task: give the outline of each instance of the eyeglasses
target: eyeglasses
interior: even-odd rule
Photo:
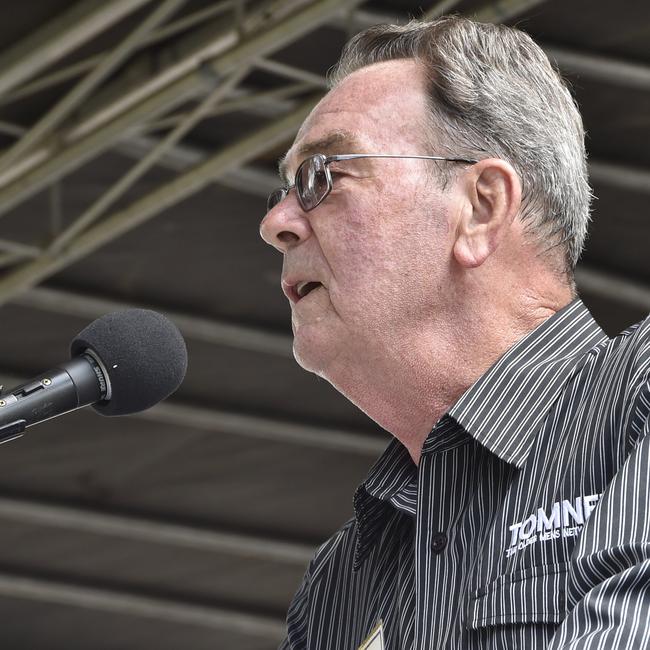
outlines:
[[[462,158],[418,155],[366,154],[346,154],[327,156],[320,154],[315,154],[305,159],[296,170],[294,186],[282,187],[271,192],[267,200],[267,212],[271,210],[285,198],[291,188],[295,187],[299,204],[305,212],[313,210],[327,197],[332,190],[333,186],[329,164],[333,162],[364,158],[391,158],[420,159],[475,164],[478,160]]]

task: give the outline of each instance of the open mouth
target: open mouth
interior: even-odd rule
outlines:
[[[308,295],[310,292],[319,287],[322,286],[322,283],[314,281],[309,281],[305,282],[301,282],[296,285],[296,292],[299,299],[301,299]]]

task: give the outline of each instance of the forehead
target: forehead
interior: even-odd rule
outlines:
[[[323,98],[303,123],[292,146],[281,163],[281,172],[289,172],[295,169],[301,160],[314,153],[417,153],[415,147],[421,146],[427,111],[426,82],[423,68],[414,60],[406,59],[375,64],[360,69],[348,76]]]

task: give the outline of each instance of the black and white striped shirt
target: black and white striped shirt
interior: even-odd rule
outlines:
[[[355,517],[318,550],[291,605],[288,617],[288,636],[280,648],[298,650],[356,650],[379,621],[383,621],[386,649],[399,650],[461,649],[502,650],[650,648],[650,318],[609,340],[577,299],[513,346],[438,422],[426,440],[418,468],[400,443],[394,439],[355,495]]]

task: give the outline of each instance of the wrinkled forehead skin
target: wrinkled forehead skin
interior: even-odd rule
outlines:
[[[320,140],[337,131],[350,133],[365,150],[345,150],[339,145],[334,153],[424,153],[426,139],[424,129],[428,115],[425,75],[422,66],[412,59],[407,59],[374,64],[357,70],[346,78],[320,101],[303,123],[291,148],[285,158],[288,168],[293,171],[304,156],[301,152],[301,147]]]

